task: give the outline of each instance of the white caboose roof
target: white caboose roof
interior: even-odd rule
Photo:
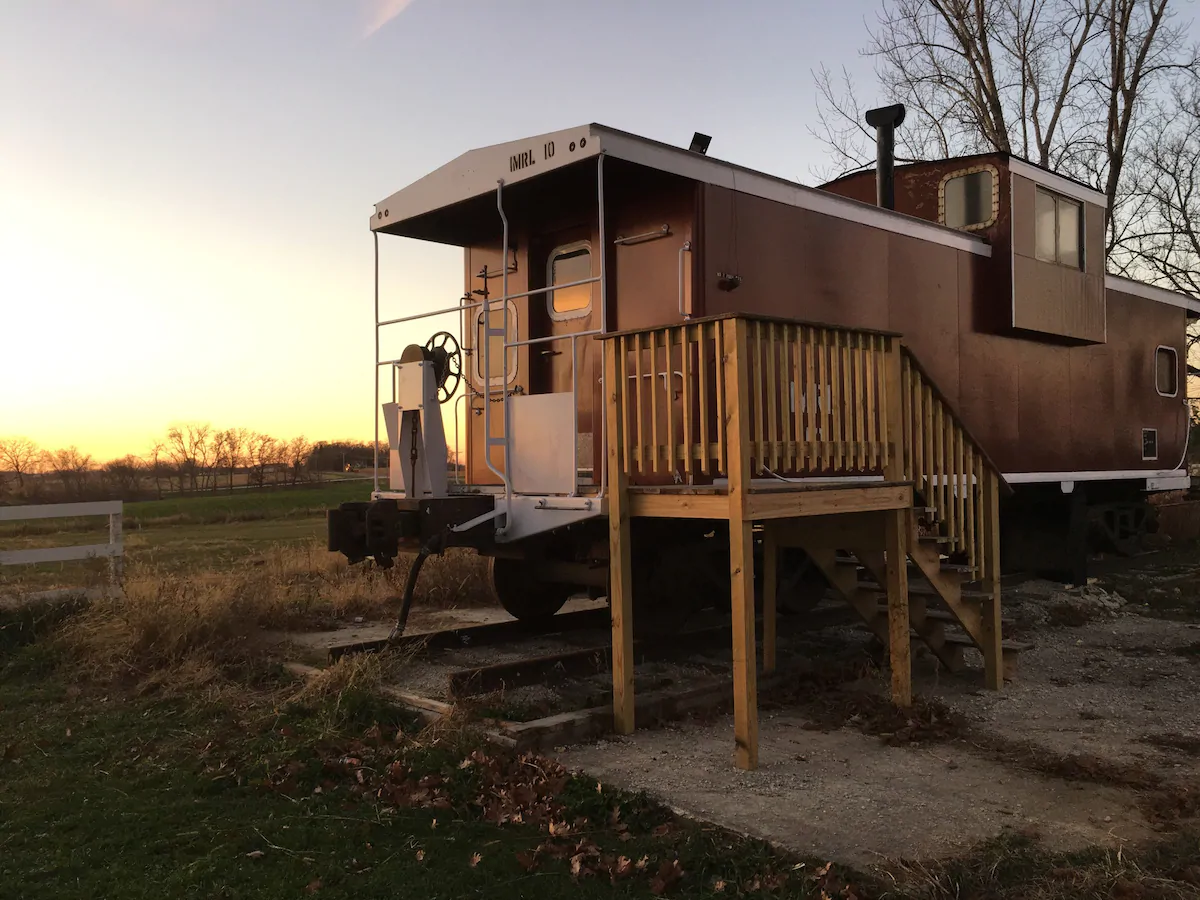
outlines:
[[[586,159],[594,159],[601,154],[696,181],[729,189],[990,257],[992,247],[980,237],[907,215],[867,204],[646,138],[594,123],[471,150],[377,203],[371,219],[371,230],[403,233],[402,222],[495,192],[499,181],[509,186]]]

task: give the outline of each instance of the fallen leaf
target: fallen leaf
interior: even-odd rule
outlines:
[[[714,882],[713,886],[713,890],[718,893],[724,891],[727,883],[723,880],[719,879]]]
[[[264,857],[265,855],[264,851],[258,850],[247,852],[246,857],[253,859],[259,859]]]
[[[602,786],[601,782],[598,781],[596,785],[596,792],[599,794],[603,793],[602,792]]]
[[[321,889],[322,883],[320,879],[316,879],[308,884],[304,890],[309,894],[314,894]]]
[[[458,767],[460,771],[468,768],[473,765],[473,761],[470,757],[462,760]]]
[[[820,878],[824,878],[829,872],[832,866],[832,862],[828,862],[815,872],[815,877]]]
[[[639,870],[644,870],[649,862],[649,856],[644,856],[636,862],[636,868]]]
[[[619,856],[613,869],[613,878],[620,878],[629,876],[634,870],[634,863],[629,857],[623,856]]]
[[[558,823],[551,821],[548,827],[549,833],[553,836],[559,836],[568,834],[570,831],[570,825],[564,821],[565,822]]]
[[[670,833],[671,828],[669,823],[663,823],[652,828],[652,835],[658,837],[664,836]]]
[[[72,735],[72,731],[71,728],[67,727],[65,732],[65,736],[69,739]]]
[[[431,822],[431,828],[432,828],[436,829],[437,825],[437,819],[433,818]]]
[[[470,859],[469,864],[472,868],[476,867],[482,859],[482,856],[478,853],[473,853]]]
[[[532,871],[538,866],[537,852],[523,851],[516,853],[516,858],[518,862],[527,872]]]
[[[667,892],[683,877],[684,872],[678,860],[664,861],[660,866],[656,875],[652,878],[650,888],[653,895],[660,896]]]
[[[422,849],[418,849],[415,855],[418,862],[423,862],[425,857],[425,851]]]

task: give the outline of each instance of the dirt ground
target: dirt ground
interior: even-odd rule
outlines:
[[[918,654],[914,660],[914,689],[921,701],[909,719],[897,718],[886,701],[887,674],[862,665],[870,650],[869,635],[848,624],[812,631],[781,628],[780,666],[801,663],[806,674],[761,698],[759,770],[745,773],[732,766],[733,722],[729,714],[707,715],[581,746],[554,748],[564,764],[621,787],[646,791],[677,810],[803,853],[864,867],[888,858],[927,859],[954,855],[1009,828],[1036,832],[1050,848],[1065,850],[1139,842],[1200,813],[1200,549],[1189,548],[1111,564],[1090,589],[1064,593],[1062,585],[1028,580],[1004,589],[1009,632],[1034,645],[1021,656],[1016,680],[999,693],[984,690],[978,656],[963,674],[949,675]],[[405,670],[398,687],[444,700],[448,674],[463,669],[605,642],[607,633],[589,631],[504,644],[432,651]],[[488,714],[519,720],[606,702],[607,672],[588,678],[557,679],[479,699]],[[729,673],[729,652],[724,648],[666,662],[642,663],[637,670],[638,691]],[[414,610],[409,631],[429,631],[508,618],[501,610]],[[323,655],[328,645],[380,637],[387,627],[367,623],[299,639],[310,657]],[[570,608],[586,608],[596,601],[578,600]]]
[[[760,724],[760,769],[747,773],[732,768],[733,722],[728,714],[710,722],[688,722],[561,751],[563,762],[624,787],[646,790],[679,810],[794,849],[861,866],[887,859],[948,857],[1008,829],[1032,829],[1057,850],[1142,841],[1200,809],[1200,614],[1200,553],[1158,554],[1097,579],[1095,594],[1126,590],[1121,609],[1064,616],[1062,586],[1032,581],[1005,589],[1005,615],[1016,618],[1015,631],[1035,646],[1021,655],[1017,678],[1000,693],[984,690],[979,668],[951,676],[919,658],[914,665],[914,691],[955,716],[955,726],[901,743],[868,721],[872,706],[853,699],[857,694],[879,699],[887,689],[882,672],[832,690],[818,686],[794,696],[790,705],[763,713]],[[848,707],[844,725],[827,714],[840,703]],[[1054,622],[1089,620],[1074,626]]]

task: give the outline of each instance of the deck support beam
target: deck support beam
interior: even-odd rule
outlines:
[[[905,511],[888,511],[885,521],[885,557],[892,703],[901,707],[912,706],[910,619],[907,570],[908,559],[907,548],[909,512]]]
[[[732,621],[732,650],[734,685],[735,766],[750,771],[758,766],[758,729],[752,520],[747,517],[748,491],[751,481],[751,468],[748,412],[751,400],[748,359],[743,351],[747,346],[747,322],[743,319],[724,320],[726,355],[724,359],[725,381],[729,395],[723,413],[728,441],[728,504]]]
[[[988,689],[1001,690],[1003,686],[1004,670],[1002,641],[999,513],[999,481],[995,472],[989,471],[984,475],[982,499],[984,509],[983,522],[984,530],[985,562],[982,581],[986,596],[983,603],[982,629],[983,639],[982,645],[985,673],[985,684]]]
[[[763,657],[763,675],[775,673],[777,663],[777,552],[777,540],[775,523],[769,522],[764,526],[763,537],[762,581],[763,587],[763,628],[762,635]]]
[[[620,402],[619,390],[624,380],[624,359],[619,359],[614,345],[608,345],[604,353],[605,382],[611,394],[606,405],[607,455],[609,498],[609,555],[610,562],[609,595],[612,629],[613,725],[617,734],[631,734],[635,727],[635,709],[632,598],[632,580],[628,477],[621,456],[623,442],[624,410]]]

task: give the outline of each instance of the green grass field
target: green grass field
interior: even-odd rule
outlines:
[[[299,546],[325,540],[325,511],[344,502],[369,499],[371,480],[348,479],[322,484],[212,495],[192,495],[124,504],[124,536],[126,565],[146,564],[172,571],[201,571],[224,568],[277,547]],[[107,542],[107,520],[101,516],[86,519],[46,520],[0,525],[0,549],[19,549]],[[104,559],[0,568],[0,594],[100,584],[107,578],[108,564]]]

